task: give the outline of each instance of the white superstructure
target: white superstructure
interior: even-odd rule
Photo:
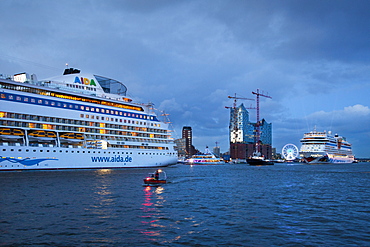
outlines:
[[[45,80],[38,81],[35,76],[24,73],[13,76],[0,75],[0,170],[57,169],[82,168],[108,168],[168,166],[177,162],[177,152],[167,124],[159,120],[151,105],[133,103],[131,99],[126,96],[126,88],[122,83],[115,80],[91,74],[83,73],[75,69],[66,69],[63,75]]]
[[[225,164],[224,160],[221,158],[216,157],[213,153],[209,151],[208,147],[206,147],[205,153],[197,154],[194,155],[190,158],[185,161],[185,164],[194,165],[216,165]]]
[[[300,155],[303,160],[308,163],[350,163],[354,162],[354,155],[352,154],[352,150],[351,143],[347,142],[345,138],[336,134],[332,135],[330,131],[319,132],[315,130],[305,134],[301,141]]]

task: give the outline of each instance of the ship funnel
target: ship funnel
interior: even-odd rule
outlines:
[[[63,75],[73,74],[77,74],[80,73],[80,70],[72,68],[67,68],[66,70],[65,68]]]

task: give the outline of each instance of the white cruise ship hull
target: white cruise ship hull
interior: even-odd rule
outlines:
[[[309,155],[303,157],[304,162],[310,164],[324,164],[341,163],[345,164],[346,163],[353,163],[355,160],[353,156],[338,156],[331,154],[324,154],[326,155],[317,156],[319,157],[315,156],[314,157]]]
[[[177,162],[177,156],[173,155],[166,155],[163,153],[157,151],[153,152],[138,152],[138,150],[119,149],[111,150],[100,150],[68,148],[46,147],[6,147],[2,146],[1,149],[2,150],[0,160],[0,171],[13,170],[42,170],[65,169],[91,169],[127,168],[164,167],[178,163]]]

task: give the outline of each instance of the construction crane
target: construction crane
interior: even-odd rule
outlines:
[[[234,102],[232,107],[229,107],[225,106],[225,108],[230,109],[234,109],[233,114],[233,128],[234,138],[234,142],[237,142],[238,133],[237,118],[236,105],[237,99],[248,100],[255,100],[253,99],[241,97],[237,97],[236,93],[235,92],[234,96],[228,96],[228,98],[233,99],[234,99]],[[230,141],[232,141],[231,139]]]
[[[254,99],[239,97],[236,96],[236,93],[234,94],[235,96],[228,96],[228,98],[230,98],[234,99],[233,107],[234,108],[235,110],[236,106],[237,99],[250,100],[254,100]],[[225,105],[225,108],[230,109],[228,108],[232,108],[232,107],[226,107]]]
[[[258,144],[260,140],[260,127],[259,110],[260,110],[259,103],[259,98],[260,96],[268,98],[273,98],[269,96],[262,93],[261,94],[258,88],[256,91],[257,92],[252,92],[252,94],[255,94],[257,99],[256,100],[257,108],[256,106],[257,114],[257,121],[256,125],[257,129],[256,138],[256,143],[258,146]]]

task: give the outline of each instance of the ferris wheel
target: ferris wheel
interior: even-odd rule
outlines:
[[[290,161],[294,160],[298,157],[299,153],[297,146],[296,146],[293,144],[286,144],[282,149],[282,154],[285,159],[285,160]]]

